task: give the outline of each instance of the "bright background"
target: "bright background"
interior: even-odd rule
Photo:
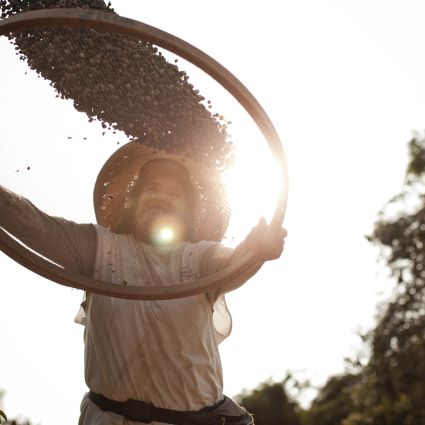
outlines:
[[[217,60],[241,80],[256,97],[270,116],[283,142],[289,163],[290,193],[285,225],[289,233],[284,254],[280,260],[265,265],[258,275],[228,298],[234,321],[233,334],[221,347],[226,393],[232,396],[269,378],[282,379],[289,369],[319,385],[330,375],[344,371],[344,357],[352,355],[362,346],[356,332],[372,327],[377,302],[386,298],[392,285],[382,265],[377,262],[377,252],[363,236],[371,231],[378,210],[401,188],[407,157],[406,143],[414,130],[422,130],[425,122],[425,62],[423,53],[425,45],[425,6],[422,1],[362,0],[355,2],[337,0],[263,1],[218,1],[212,2],[159,0],[149,4],[135,0],[120,0],[112,4],[118,13],[161,28],[195,45]],[[77,423],[81,398],[85,390],[83,371],[83,328],[72,322],[81,299],[81,292],[55,285],[27,271],[0,253],[1,284],[0,289],[0,384],[7,392],[2,403],[6,413],[12,417],[22,413],[36,423],[69,425]],[[7,116],[0,115],[2,128],[7,124]]]

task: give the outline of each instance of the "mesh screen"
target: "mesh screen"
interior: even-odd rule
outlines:
[[[87,277],[131,285],[144,281],[152,283],[159,279],[169,284],[192,280],[224,268],[233,251],[217,244],[236,247],[263,216],[270,221],[281,186],[280,172],[260,130],[247,113],[223,87],[198,68],[179,57],[144,40],[99,30],[62,25],[28,29],[0,37],[2,85],[0,152],[0,184],[10,192],[3,191],[3,210],[0,226],[30,250],[72,272],[75,280]],[[169,217],[156,226],[155,237],[140,235],[140,195],[150,191],[156,192],[146,202],[153,217]],[[164,278],[161,263],[178,262],[178,277]],[[120,255],[134,258],[131,277],[116,264]],[[176,243],[173,239],[193,242],[190,249],[180,244],[181,251],[168,248]],[[214,264],[200,261],[209,247],[213,253]],[[3,6],[3,16],[14,13],[20,8],[14,2],[14,8]],[[103,254],[102,261],[108,271],[95,270]],[[143,174],[148,161],[155,172]],[[173,169],[158,158],[179,165]],[[148,273],[148,277],[136,276],[134,270]],[[140,240],[144,244],[143,253],[130,251],[139,249]],[[114,12],[100,2],[95,2],[98,7]],[[158,188],[150,190],[149,180],[153,180]],[[184,200],[182,207],[175,201],[176,197]],[[170,184],[178,193],[170,193]],[[89,223],[98,223],[97,231]],[[188,176],[181,177],[183,168]],[[42,2],[30,3],[33,7]]]

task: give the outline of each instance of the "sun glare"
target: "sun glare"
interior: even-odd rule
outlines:
[[[228,238],[236,243],[244,239],[252,228],[256,225],[262,216],[269,222],[273,215],[275,206],[277,201],[282,182],[282,174],[278,168],[277,164],[272,155],[264,146],[263,149],[245,148],[238,154],[234,166],[228,170],[224,178],[231,207],[231,218],[227,234]]]

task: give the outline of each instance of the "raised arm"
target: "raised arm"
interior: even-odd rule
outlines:
[[[90,224],[79,224],[60,218],[50,216],[37,208],[28,200],[0,186],[0,226],[30,248],[54,262],[66,268],[71,269],[86,276],[92,276],[96,249],[96,232],[94,226]]]
[[[218,245],[211,246],[203,255],[201,266],[201,272],[202,276],[207,276],[225,268],[238,261],[249,253],[254,254],[259,263],[258,268],[251,275],[241,276],[242,283],[236,284],[232,287],[227,287],[225,291],[230,291],[235,289],[240,286],[254,275],[258,270],[263,262],[278,259],[282,254],[287,233],[286,229],[282,228],[277,230],[266,223],[265,219],[261,219],[256,227],[254,227],[242,243],[241,243],[234,249]],[[213,299],[217,299],[224,290],[217,290],[209,296]]]

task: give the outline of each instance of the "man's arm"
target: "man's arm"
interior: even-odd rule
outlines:
[[[93,272],[96,249],[96,230],[92,224],[77,224],[62,218],[52,217],[38,209],[28,200],[0,186],[0,227],[18,239],[24,244],[38,253],[56,263],[66,268],[91,277]]]
[[[204,253],[201,264],[201,275],[204,277],[224,269],[244,257],[249,253],[253,254],[258,262],[258,268],[248,276],[241,276],[243,283],[237,283],[232,287],[226,287],[226,292],[233,290],[240,286],[253,276],[261,266],[263,262],[278,259],[282,254],[287,233],[286,229],[282,228],[276,230],[269,225],[267,225],[265,220],[261,219],[256,227],[254,227],[246,238],[234,249],[225,247],[220,245],[213,245]],[[221,288],[209,295],[214,301],[224,292]]]

